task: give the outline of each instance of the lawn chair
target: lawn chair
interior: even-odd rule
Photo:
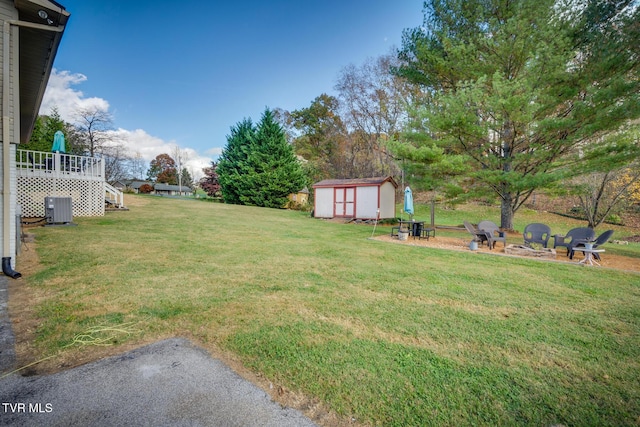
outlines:
[[[501,231],[497,225],[491,221],[483,220],[478,225],[478,229],[479,229],[488,233],[490,247],[495,248],[496,242],[501,241],[503,244],[503,246],[506,246],[506,236],[505,232]]]
[[[595,235],[595,231],[591,228],[585,227],[571,229],[565,236],[558,234],[554,235],[554,248],[561,247],[565,247],[567,250],[567,256],[569,256],[574,246],[578,245],[580,243],[584,243],[593,240]]]
[[[608,242],[612,235],[614,231],[612,230],[608,230],[599,235],[593,243],[593,249],[595,249],[599,246]],[[570,259],[573,259],[574,251],[580,251],[580,247],[585,248],[585,243],[581,242],[576,242],[576,245],[572,247],[571,252],[569,255]],[[596,260],[600,261],[600,257],[599,253],[595,252],[594,251],[593,256]]]
[[[464,221],[464,225],[467,230],[470,234],[474,236],[474,240],[479,241],[481,244],[485,242],[488,242],[489,246],[489,248],[491,248],[491,244],[489,244],[489,237],[487,232],[477,229],[467,221]]]
[[[524,230],[523,236],[524,238],[524,245],[529,246],[533,243],[537,243],[542,244],[544,248],[547,248],[548,241],[551,236],[551,231],[550,227],[544,224],[540,223],[533,223],[527,225]]]

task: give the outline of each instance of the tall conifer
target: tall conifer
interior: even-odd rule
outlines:
[[[283,129],[275,120],[272,112],[266,108],[258,125],[254,127],[250,120],[246,120],[236,125],[227,140],[227,145],[218,166],[219,179],[225,201],[231,203],[277,208],[282,208],[286,203],[289,194],[299,191],[307,184],[305,175],[291,145],[287,142]]]

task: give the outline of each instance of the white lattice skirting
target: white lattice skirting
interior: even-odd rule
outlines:
[[[31,176],[17,176],[17,203],[21,205],[23,217],[45,217],[45,207],[44,203],[45,197],[72,197],[72,212],[74,217],[95,216],[104,216],[105,210],[105,196],[104,185],[102,181]]]

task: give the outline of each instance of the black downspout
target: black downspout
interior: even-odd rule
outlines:
[[[3,257],[2,260],[2,271],[5,275],[10,277],[14,279],[21,278],[22,274],[13,270],[11,266],[11,257]]]

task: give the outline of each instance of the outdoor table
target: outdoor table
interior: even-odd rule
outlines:
[[[601,266],[593,256],[593,253],[601,253],[606,251],[603,249],[590,249],[579,247],[581,248],[575,248],[575,251],[580,251],[584,253],[585,254],[585,258],[583,260],[579,261],[579,264],[588,265],[592,265],[597,264],[595,265]]]
[[[428,240],[430,236],[435,238],[435,228],[424,228],[425,221],[405,220],[400,220],[397,227],[391,227],[391,236],[393,237],[397,236],[397,232],[400,230],[406,230],[410,232],[414,239],[417,237],[420,239],[424,237]]]

